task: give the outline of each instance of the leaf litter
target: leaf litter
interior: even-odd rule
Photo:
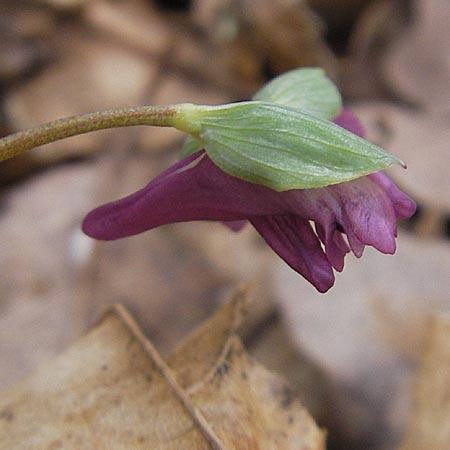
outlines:
[[[294,393],[280,377],[269,372],[248,356],[235,332],[247,295],[241,288],[214,316],[183,342],[179,348],[164,362],[123,307],[117,306],[105,315],[96,327],[55,360],[3,397],[0,404],[0,448],[17,449],[78,449],[82,448],[111,449],[213,449],[324,449],[325,433],[319,429]]]

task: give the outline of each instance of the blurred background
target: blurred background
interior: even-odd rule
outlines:
[[[172,129],[136,128],[98,132],[42,147],[0,165],[0,387],[6,390],[57,355],[88,330],[113,303],[125,303],[164,356],[201,321],[207,318],[239,283],[248,282],[253,286],[253,309],[242,336],[250,352],[266,366],[283,374],[299,392],[302,400],[317,422],[328,429],[328,449],[395,449],[401,441],[411,409],[415,375],[431,315],[450,310],[450,4],[447,0],[46,0],[0,1],[0,136],[61,117],[113,107],[189,102],[211,104],[247,99],[268,79],[298,66],[322,66],[340,88],[346,105],[360,117],[367,130],[368,138],[408,162],[408,171],[396,167],[388,172],[401,188],[419,203],[415,218],[400,225],[397,255],[388,257],[367,249],[360,261],[350,254],[333,290],[322,296],[277,258],[250,226],[236,234],[217,223],[187,223],[167,226],[117,242],[96,243],[80,233],[80,222],[91,208],[136,190],[177,159],[184,135]]]

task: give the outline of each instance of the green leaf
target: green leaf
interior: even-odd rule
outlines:
[[[268,102],[300,109],[304,112],[318,118],[331,119],[338,115],[342,107],[342,100],[339,91],[331,80],[326,75],[322,68],[299,68],[287,72],[275,78],[266,84],[253,96],[253,100]],[[200,150],[202,147],[192,136],[188,136],[185,141],[179,157],[184,158]]]
[[[252,101],[219,106],[188,106],[180,116],[180,125],[200,142],[213,162],[228,174],[250,182],[264,185],[278,191],[293,189],[314,188],[344,182],[385,168],[400,161],[377,146],[328,121],[311,116],[296,109],[271,103]]]
[[[298,68],[285,73],[275,78],[265,85],[253,96],[253,100],[279,104],[299,109],[306,113],[318,118],[331,119],[338,115],[342,107],[342,100],[339,91],[331,80],[327,78],[323,70],[319,68]]]

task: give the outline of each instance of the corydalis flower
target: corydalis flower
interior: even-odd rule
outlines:
[[[204,151],[199,151],[175,164],[155,178],[143,189],[125,198],[102,206],[89,213],[83,224],[84,232],[95,239],[110,240],[133,235],[170,223],[198,220],[232,221],[231,228],[239,228],[239,221],[249,221],[278,255],[290,266],[308,280],[321,292],[327,291],[334,283],[333,269],[342,271],[346,254],[351,250],[357,257],[361,257],[365,245],[371,245],[381,252],[391,254],[395,252],[396,218],[408,218],[415,212],[415,203],[397,188],[387,176],[380,172],[340,184],[314,189],[296,189],[280,192],[227,175],[212,162]],[[344,111],[334,122],[361,136],[363,130],[357,119],[350,112]]]

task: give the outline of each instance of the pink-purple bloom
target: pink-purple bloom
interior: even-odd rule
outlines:
[[[309,281],[321,292],[327,291],[334,283],[334,269],[342,272],[345,255],[351,250],[358,258],[362,255],[365,245],[371,245],[382,253],[391,254],[395,252],[396,218],[410,218],[415,213],[415,203],[405,194],[383,173],[379,172],[344,183],[315,189],[297,189],[281,192],[228,175],[215,165],[204,151],[199,151],[175,164],[155,178],[144,188],[122,199],[99,207],[88,214],[83,223],[84,232],[95,239],[110,240],[133,235],[170,223],[198,220],[224,221],[233,229],[238,230],[248,220],[272,248],[285,262]],[[363,129],[356,117],[344,109],[334,122],[362,137]]]

